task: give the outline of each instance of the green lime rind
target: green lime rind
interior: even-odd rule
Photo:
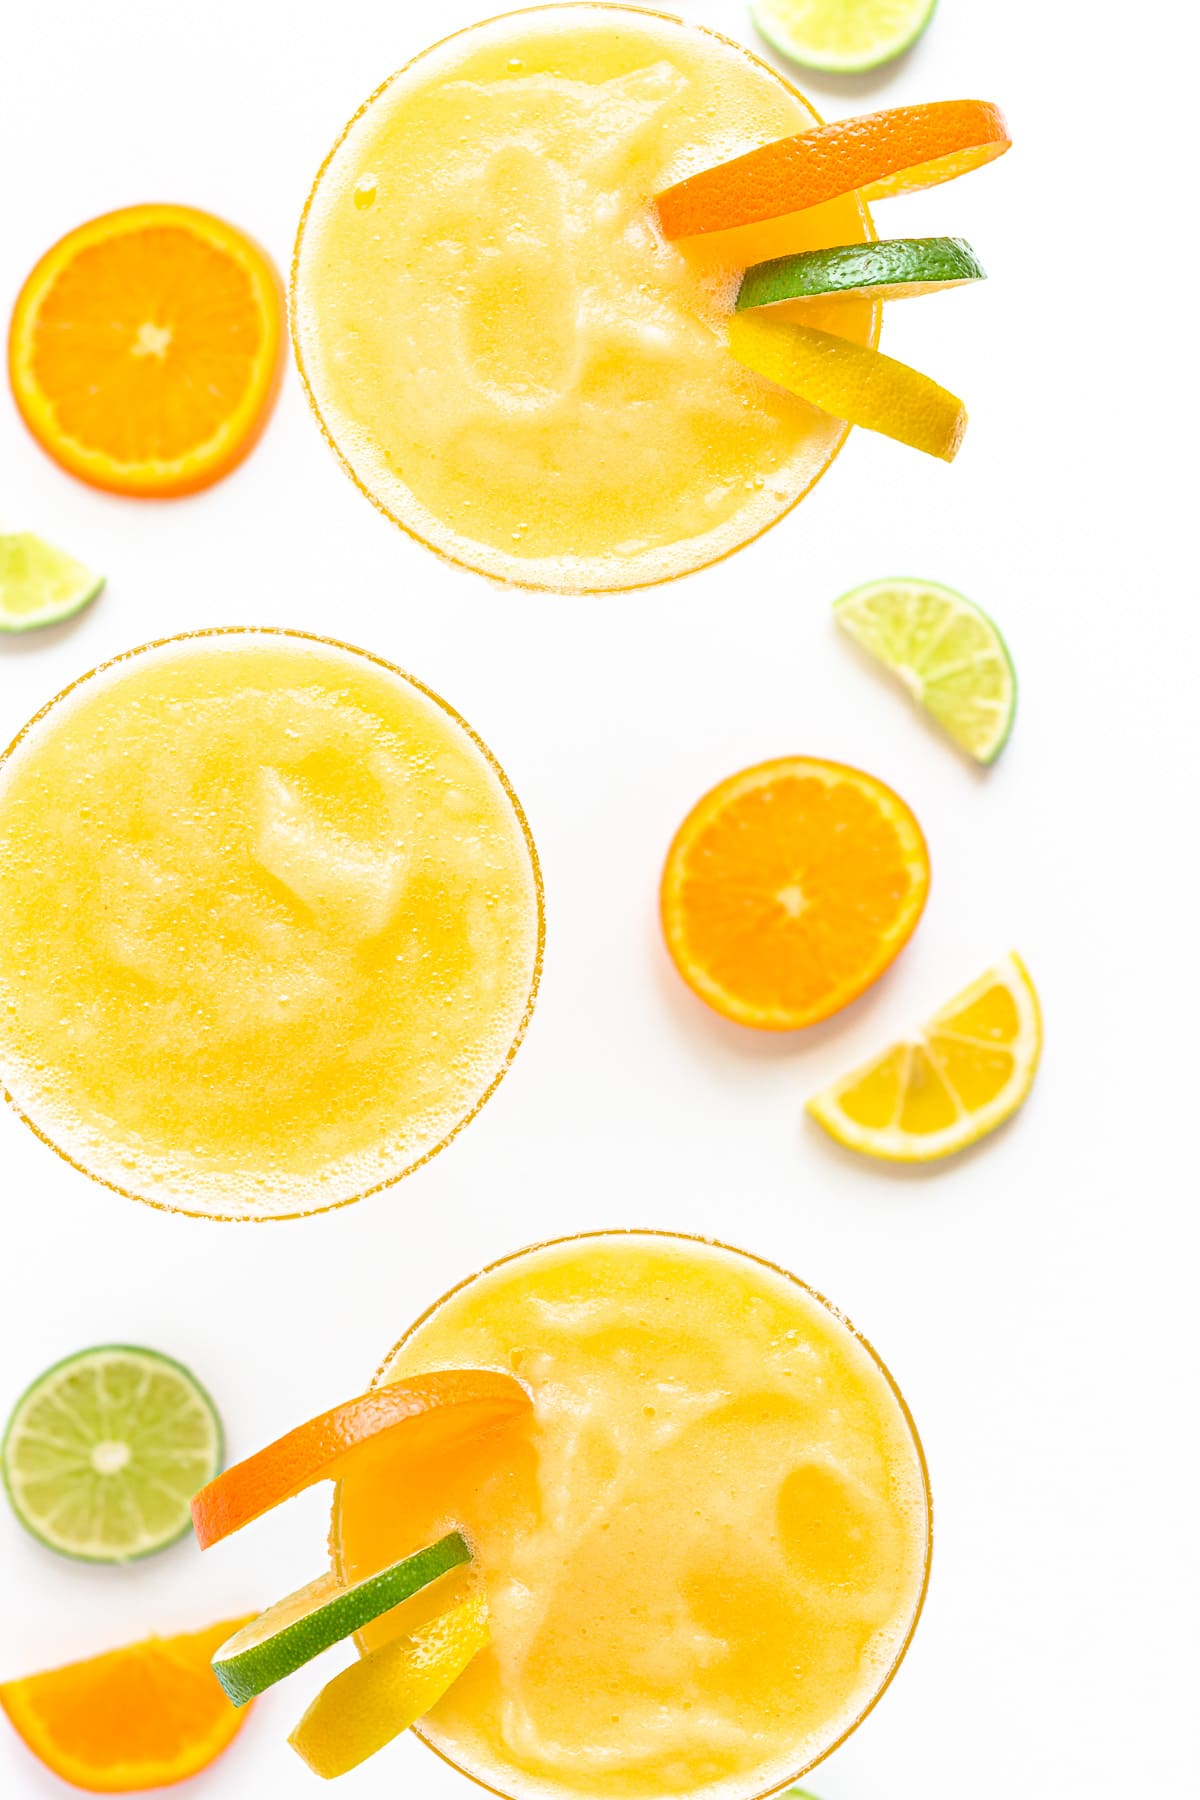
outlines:
[[[45,1547],[73,1560],[117,1565],[149,1556],[182,1538],[190,1529],[190,1498],[220,1471],[225,1450],[220,1419],[209,1393],[181,1363],[145,1347],[118,1344],[93,1347],[66,1357],[41,1374],[17,1400],[0,1445],[0,1471],[11,1506],[21,1525]]]
[[[752,0],[751,13],[756,29],[778,53],[806,67],[832,73],[862,73],[876,68],[906,52],[926,30],[935,12],[937,0],[857,0],[852,6],[845,0]]]
[[[31,533],[0,535],[0,632],[17,633],[57,624],[74,616],[97,597],[105,585],[105,579]]]
[[[966,753],[982,765],[994,762],[1008,741],[1015,719],[1018,690],[1016,671],[1003,636],[993,620],[965,596],[939,583],[897,578],[869,583],[844,595],[833,604],[836,620],[863,649],[896,674],[913,698]]]
[[[777,258],[751,266],[744,272],[735,305],[739,311],[795,300],[835,296],[892,299],[912,297],[985,279],[986,274],[968,243],[955,238],[894,239],[818,249]]]
[[[472,1552],[461,1534],[456,1531],[347,1589],[332,1570],[276,1604],[228,1639],[215,1653],[211,1665],[224,1691],[234,1704],[241,1707],[337,1643],[344,1640],[454,1568],[470,1561]]]

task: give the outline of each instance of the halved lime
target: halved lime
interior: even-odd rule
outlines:
[[[914,698],[964,751],[983,764],[993,762],[1011,733],[1016,710],[1017,678],[1004,639],[992,619],[963,595],[941,584],[909,578],[871,582],[842,596],[833,604],[836,620],[860,645],[898,676]]]
[[[110,1344],[79,1352],[52,1366],[24,1392],[9,1419],[0,1451],[0,1471],[19,1522],[46,1546],[66,1556],[94,1562],[121,1563],[153,1553],[180,1538],[190,1527],[190,1498],[219,1471],[224,1448],[220,1420],[209,1395],[184,1366],[152,1350]]]
[[[0,535],[0,632],[21,632],[61,622],[77,613],[98,596],[106,579],[31,533]]]
[[[870,70],[904,53],[925,30],[935,10],[936,0],[752,0],[751,13],[758,31],[778,52],[810,68],[841,73]]]
[[[883,300],[915,297],[987,278],[974,253],[966,241],[950,238],[888,240],[807,251],[770,260],[748,267],[743,276],[735,306],[739,311],[791,300],[824,297],[865,297]]]
[[[331,1570],[262,1613],[221,1645],[212,1658],[212,1667],[223,1689],[235,1705],[242,1706],[338,1642],[345,1639],[455,1567],[470,1561],[471,1551],[462,1535],[456,1531],[353,1586],[345,1587]]]

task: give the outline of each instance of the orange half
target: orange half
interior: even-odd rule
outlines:
[[[279,276],[266,254],[241,232],[210,214],[178,205],[141,205],[102,215],[68,234],[43,256],[24,284],[14,309],[9,338],[9,375],[17,407],[33,436],[62,468],[101,489],[146,497],[174,497],[211,485],[243,460],[261,434],[277,393],[282,371],[283,300]]]
[[[205,1549],[316,1482],[341,1477],[347,1458],[372,1451],[421,1459],[500,1427],[531,1410],[529,1393],[513,1377],[492,1370],[447,1370],[409,1378],[363,1394],[305,1423],[226,1471],[201,1490],[192,1501],[193,1528],[201,1548]]]
[[[230,1744],[251,1709],[238,1709],[227,1699],[210,1667],[211,1656],[231,1633],[250,1621],[246,1618],[224,1621],[199,1632],[166,1638],[154,1637],[96,1657],[0,1685],[0,1705],[33,1755],[64,1780],[87,1791],[121,1793],[161,1787],[185,1780],[208,1766]]]
[[[668,949],[682,977],[699,997],[724,1016],[743,1025],[782,1032],[814,1024],[842,1008],[882,974],[909,938],[924,908],[930,877],[927,849],[919,825],[907,805],[883,783],[856,769],[823,760],[791,756],[757,765],[727,779],[702,798],[680,827],[668,853],[661,889],[661,915]]]
[[[997,106],[980,100],[959,100],[909,106],[858,116],[778,140],[690,177],[657,196],[659,218],[666,238],[675,239],[735,228],[795,214],[855,191],[867,202],[925,188],[955,178],[1005,153],[1011,142],[1003,115]]]

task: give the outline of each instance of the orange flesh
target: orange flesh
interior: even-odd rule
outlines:
[[[198,1633],[146,1640],[110,1653],[0,1686],[0,1704],[32,1753],[69,1783],[96,1792],[128,1792],[167,1785],[187,1778],[207,1766],[233,1739],[251,1709],[236,1709],[222,1691],[210,1667],[211,1656],[227,1637],[250,1621],[251,1615],[214,1625]]]
[[[710,1004],[741,1023],[776,1029],[796,1028],[823,1018],[855,996],[891,962],[916,925],[928,888],[928,862],[919,827],[904,803],[882,784],[853,770],[805,759],[786,759],[736,775],[704,798],[679,830],[664,871],[662,906],[667,944],[684,979]]]

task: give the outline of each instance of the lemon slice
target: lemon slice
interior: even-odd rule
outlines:
[[[783,301],[836,297],[888,300],[920,296],[987,278],[970,245],[958,238],[891,239],[805,251],[756,264],[745,270],[736,300],[737,311],[772,305]]]
[[[842,596],[834,604],[835,619],[871,655],[895,673],[912,696],[963,750],[980,763],[989,764],[1000,754],[1011,732],[1017,705],[1017,678],[1005,641],[993,621],[978,607],[951,588],[929,581],[894,579],[868,583]]]
[[[735,312],[729,323],[729,350],[743,365],[835,417],[874,430],[948,462],[954,460],[966,430],[966,409],[959,399],[921,373],[877,351],[825,332],[772,318],[759,311]]]
[[[810,1100],[807,1110],[839,1143],[873,1157],[900,1162],[927,1162],[959,1151],[996,1128],[1024,1102],[1034,1082],[1042,1046],[1041,1014],[1036,991],[1020,959],[1011,953],[943,1008],[913,1039],[896,1044]]]
[[[52,625],[70,618],[92,602],[102,590],[106,581],[73,558],[31,533],[0,535],[0,632],[16,633]]]
[[[350,1771],[390,1742],[432,1708],[450,1688],[490,1636],[486,1600],[482,1586],[430,1623],[372,1650],[333,1679],[315,1698],[288,1740],[315,1774],[329,1780]]]
[[[460,1533],[454,1532],[349,1588],[331,1570],[255,1618],[221,1645],[212,1658],[212,1667],[225,1693],[240,1707],[335,1644],[392,1609],[452,1569],[470,1560],[471,1551]]]
[[[750,13],[759,32],[778,52],[810,68],[839,73],[868,71],[902,54],[922,35],[935,11],[936,0],[753,0]]]

